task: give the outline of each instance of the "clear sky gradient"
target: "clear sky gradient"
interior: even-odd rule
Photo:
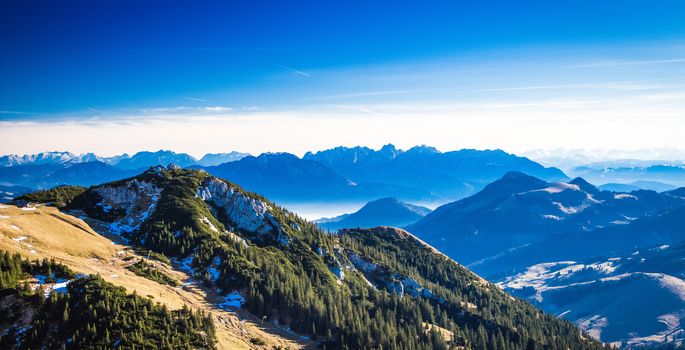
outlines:
[[[515,153],[531,149],[575,148],[628,149],[651,147],[685,148],[685,7],[682,1],[622,1],[307,1],[224,1],[162,2],[140,1],[2,1],[0,7],[0,153],[31,153],[48,150],[92,151],[105,155],[163,148],[195,154],[234,150],[253,152],[286,151],[297,153],[340,145],[367,145],[375,147],[391,142],[402,147],[428,143],[444,150],[459,148],[501,148]]]

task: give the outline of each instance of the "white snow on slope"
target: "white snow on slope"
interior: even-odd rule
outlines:
[[[614,199],[620,200],[623,199],[632,199],[636,200],[638,199],[636,196],[624,193],[614,194]]]
[[[237,309],[241,308],[245,301],[244,297],[240,293],[236,291],[232,291],[224,297],[223,301],[217,305],[223,309]]]

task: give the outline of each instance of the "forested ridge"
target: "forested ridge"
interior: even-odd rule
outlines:
[[[413,240],[399,239],[370,230],[336,236],[326,233],[313,224],[255,194],[244,191],[235,185],[224,181],[244,201],[269,208],[261,219],[270,225],[268,230],[247,230],[219,198],[204,200],[198,194],[198,188],[218,180],[201,171],[174,169],[153,169],[137,177],[94,187],[75,197],[66,208],[84,210],[88,215],[114,223],[130,214],[127,210],[115,208],[103,210],[103,187],[109,192],[131,187],[133,181],[153,185],[161,189],[154,209],[137,228],[123,234],[132,244],[164,254],[178,264],[191,267],[194,278],[221,293],[238,292],[245,298],[242,307],[259,317],[310,337],[325,349],[442,349],[463,347],[477,349],[599,349],[603,346],[582,333],[571,324],[543,313],[527,303],[511,297],[454,262]],[[420,296],[396,290],[399,277],[412,279],[428,291]],[[379,266],[380,273],[370,274],[359,268],[360,259]],[[429,325],[438,326],[453,335],[447,336]]]
[[[53,261],[30,262],[22,259],[18,254],[12,255],[6,252],[0,254],[0,330],[0,349],[111,349],[115,348],[130,349],[213,349],[215,341],[213,320],[207,315],[184,308],[170,311],[166,306],[135,294],[128,294],[123,287],[117,287],[97,276],[77,276],[67,267]],[[51,291],[44,289],[56,280],[69,280],[65,291]],[[34,277],[45,277],[44,283],[36,287],[28,282]]]

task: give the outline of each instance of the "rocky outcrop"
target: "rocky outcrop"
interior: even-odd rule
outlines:
[[[114,210],[120,212],[125,213],[122,218],[116,220],[110,224],[110,230],[116,234],[131,232],[135,230],[154,212],[162,190],[153,183],[135,179],[122,186],[109,186],[97,187],[93,190],[101,200],[97,205],[103,212],[107,213]]]
[[[354,253],[349,253],[348,257],[356,269],[362,272],[367,280],[374,281],[379,285],[383,286],[390,292],[401,296],[408,295],[413,298],[418,297],[434,298],[433,294],[429,289],[424,287],[414,279],[394,272],[390,272],[387,268],[383,266],[370,261]]]
[[[406,294],[412,297],[421,297],[432,298],[433,296],[432,292],[428,289],[421,286],[417,281],[412,278],[406,276],[402,276],[397,274],[393,274],[391,278],[386,282],[386,287],[390,292],[395,294],[402,295]]]
[[[348,257],[354,266],[361,271],[365,273],[372,273],[378,271],[379,265],[365,259],[354,253],[349,253]]]
[[[265,202],[248,196],[238,189],[219,179],[211,177],[206,180],[196,191],[196,195],[205,201],[214,205],[217,209],[222,211],[236,228],[242,230],[262,234],[272,233],[276,230],[280,231],[278,222],[269,211],[269,207]],[[282,240],[279,234],[279,241]]]

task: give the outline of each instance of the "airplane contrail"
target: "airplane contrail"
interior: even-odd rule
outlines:
[[[282,65],[279,66],[282,68],[288,70],[295,73],[306,77],[310,77],[311,75],[308,73],[298,70]]]

